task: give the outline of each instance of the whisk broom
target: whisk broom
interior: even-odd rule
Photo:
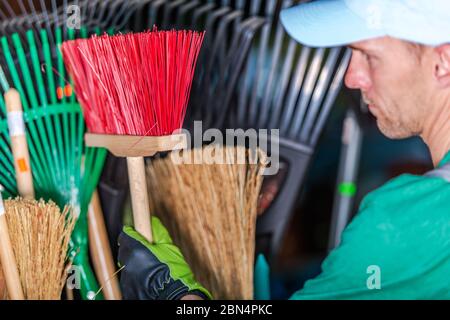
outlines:
[[[66,269],[67,255],[70,237],[75,223],[70,207],[66,206],[62,212],[56,204],[52,202],[18,199],[5,201],[5,209],[12,242],[25,298],[29,300],[60,300],[67,275]]]
[[[184,118],[197,57],[205,33],[186,31],[155,31],[149,32],[112,36],[93,37],[87,40],[80,39],[63,43],[62,50],[67,68],[74,81],[76,94],[82,106],[89,133],[85,135],[86,145],[106,148],[115,155],[127,158],[134,223],[136,230],[151,242],[152,240],[147,189],[145,175],[144,156],[150,156],[158,152],[178,149],[186,147],[186,137],[182,134],[174,134],[175,130],[181,128]]]
[[[261,174],[265,166],[265,155],[260,151],[252,157],[253,152],[242,147],[225,147],[209,146],[202,149],[195,149],[183,152],[187,159],[198,159],[203,155],[204,164],[175,164],[170,157],[153,161],[147,168],[152,211],[156,212],[167,227],[175,242],[180,248],[199,281],[208,288],[216,299],[253,299],[253,275],[255,248],[255,234],[258,198],[263,178]],[[221,155],[224,164],[213,163],[212,159],[217,158],[218,151]]]

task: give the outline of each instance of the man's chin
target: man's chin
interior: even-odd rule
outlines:
[[[378,128],[383,135],[390,139],[397,140],[409,138],[414,136],[415,135],[410,132],[405,130],[400,129],[397,125],[397,127],[392,125],[390,126],[386,126],[382,125],[377,119],[377,124]]]

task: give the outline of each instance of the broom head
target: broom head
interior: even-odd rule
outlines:
[[[155,30],[146,32],[125,34],[112,36],[104,35],[64,42],[62,48],[65,64],[74,82],[74,89],[81,104],[88,129],[90,133],[102,135],[94,142],[95,138],[87,139],[87,144],[101,144],[111,150],[120,142],[112,141],[99,143],[98,139],[104,141],[109,135],[134,136],[166,136],[171,135],[182,126],[190,93],[196,63],[205,32],[183,31],[159,31]],[[150,147],[155,144],[154,139],[142,139],[138,141],[142,149],[155,151],[148,155],[158,151],[173,150],[175,145],[183,142],[183,138],[178,136],[174,139],[160,141],[154,148]],[[129,149],[136,145],[136,141],[125,138],[124,146]],[[122,148],[115,153],[130,153]]]

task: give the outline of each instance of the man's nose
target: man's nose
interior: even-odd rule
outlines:
[[[345,84],[348,88],[353,89],[359,89],[363,91],[367,91],[370,87],[371,83],[366,71],[363,66],[357,64],[353,56],[348,67],[345,77]]]

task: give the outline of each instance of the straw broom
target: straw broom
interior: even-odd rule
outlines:
[[[170,158],[155,160],[147,167],[150,202],[153,210],[161,219],[168,229],[175,242],[180,248],[198,280],[211,291],[215,299],[253,299],[253,277],[257,204],[262,181],[261,171],[265,166],[265,155],[259,150],[257,159],[251,156],[249,151],[242,147],[216,147],[184,151],[186,158],[199,157],[203,151],[203,164],[175,164]],[[229,164],[205,164],[213,162],[213,158],[217,158],[217,152],[221,152]],[[241,158],[239,164],[235,164],[237,158]]]
[[[62,212],[58,206],[52,202],[39,201],[17,198],[13,200],[5,200],[5,206],[6,216],[15,255],[25,298],[29,300],[59,300],[67,277],[66,267],[68,247],[70,238],[75,222],[70,207],[66,206]]]

